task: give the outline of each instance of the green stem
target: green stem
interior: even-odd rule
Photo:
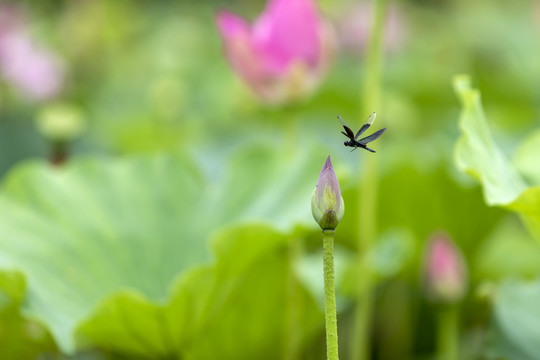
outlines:
[[[361,169],[362,181],[357,201],[360,216],[358,232],[358,278],[359,284],[357,298],[357,302],[354,331],[354,338],[352,342],[352,360],[366,360],[370,358],[370,344],[369,340],[372,306],[372,290],[374,281],[366,263],[366,254],[375,242],[376,238],[376,223],[378,179],[376,156],[365,156],[365,167]],[[374,0],[374,20],[372,24],[370,41],[367,53],[365,68],[365,77],[362,102],[362,114],[366,115],[378,110],[380,104],[381,88],[382,50],[384,31],[384,19],[386,7],[386,0]]]
[[[285,312],[284,351],[283,360],[297,360],[300,356],[300,348],[302,336],[301,318],[301,295],[298,283],[294,270],[294,265],[302,255],[303,249],[302,238],[296,238],[291,241],[288,250],[288,267]]]
[[[326,333],[327,356],[327,360],[338,360],[338,345],[337,322],[336,302],[335,293],[334,257],[334,238],[335,230],[323,230],[323,253],[324,283],[325,305]]]
[[[458,360],[458,310],[456,306],[449,306],[443,307],[438,310],[437,319],[438,323],[437,325],[438,329],[437,338],[437,348],[438,360]]]
[[[49,160],[51,164],[56,165],[58,166],[63,164],[68,158],[68,149],[69,147],[67,141],[51,141],[51,143],[50,148],[51,146],[50,156]]]
[[[297,360],[300,356],[302,335],[301,316],[301,294],[297,279],[294,272],[294,264],[301,258],[303,251],[303,242],[301,238],[295,238],[290,242],[288,250],[289,259],[288,260],[288,267],[286,295],[285,322],[283,357],[284,360]],[[285,129],[285,141],[284,145],[287,153],[292,154],[297,149],[297,145],[299,133],[299,107],[291,105],[284,109]]]

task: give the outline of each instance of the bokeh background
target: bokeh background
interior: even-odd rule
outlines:
[[[271,104],[262,100],[230,67],[215,16],[223,8],[253,21],[264,10],[265,1],[92,1],[27,0],[0,4],[0,359],[325,359],[321,237],[310,211],[310,197],[326,157],[331,155],[347,208],[336,233],[336,266],[340,352],[342,359],[355,359],[355,308],[360,292],[372,300],[367,337],[369,359],[436,359],[442,305],[426,295],[425,270],[427,240],[442,232],[460,248],[468,273],[458,280],[466,284],[466,293],[450,305],[456,312],[459,359],[537,359],[540,352],[540,195],[536,186],[540,184],[540,5],[534,1],[387,1],[378,90],[365,86],[373,3],[353,0],[318,1],[321,13],[334,30],[329,66],[310,95]],[[358,128],[372,111],[378,112],[374,128],[389,128],[372,146],[378,153],[345,149],[336,114],[341,114],[352,128]],[[376,241],[361,249],[361,214],[375,213]],[[367,109],[363,100],[371,90],[381,93],[377,109]],[[366,182],[376,201],[362,201]],[[373,182],[366,181],[368,169],[376,169]]]

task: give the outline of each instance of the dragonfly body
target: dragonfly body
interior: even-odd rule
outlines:
[[[372,113],[356,134],[348,127],[340,115],[337,116],[345,130],[345,133],[343,130],[342,132],[349,140],[345,141],[344,145],[348,147],[352,147],[354,149],[350,151],[356,150],[357,148],[361,148],[371,152],[375,153],[375,150],[368,148],[367,144],[375,140],[381,136],[385,132],[386,128],[381,129],[370,135],[358,140],[359,136],[365,132],[372,124],[376,117],[376,113]]]
[[[362,148],[371,152],[375,153],[375,150],[368,148],[366,145],[362,144],[355,140],[344,141],[344,145],[348,147],[352,147],[354,149],[350,151],[352,151],[356,150],[358,148]]]

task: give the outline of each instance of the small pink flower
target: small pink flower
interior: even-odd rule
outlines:
[[[18,10],[12,6],[0,7],[0,19],[2,23],[0,30],[0,75],[24,97],[30,100],[45,100],[55,97],[62,89],[64,82],[64,70],[61,60],[53,53],[35,42],[28,32],[27,27]]]
[[[465,294],[467,286],[467,273],[464,260],[460,251],[448,236],[444,234],[436,234],[428,242],[424,268],[424,284],[427,292],[428,298],[436,302],[449,303],[454,303],[460,301]]]
[[[296,100],[310,93],[315,89],[328,68],[331,44],[329,28],[320,17],[312,0],[269,0],[265,10],[252,25],[240,17],[227,11],[221,11],[217,16],[217,25],[223,41],[227,57],[233,69],[263,101],[270,103],[279,103],[289,100]]]

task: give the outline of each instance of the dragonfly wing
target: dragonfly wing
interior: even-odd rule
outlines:
[[[352,140],[354,140],[354,135],[353,131],[349,128],[341,117],[342,116],[338,115],[337,116],[340,121],[346,132],[346,134],[345,135]]]
[[[363,133],[372,125],[370,124],[364,124],[359,130],[356,134],[354,138],[356,139]]]
[[[385,131],[388,128],[383,128],[372,134],[358,141],[360,144],[365,145],[375,140],[381,136]]]
[[[338,113],[337,117],[340,121],[341,123],[344,127],[347,126],[346,124],[340,115]]]
[[[373,124],[374,121],[376,117],[376,112],[373,112],[368,118],[365,123],[370,125]]]
[[[371,114],[363,125],[356,134],[355,136],[355,140],[356,139],[368,129],[373,123],[376,117],[376,113],[375,112]]]

